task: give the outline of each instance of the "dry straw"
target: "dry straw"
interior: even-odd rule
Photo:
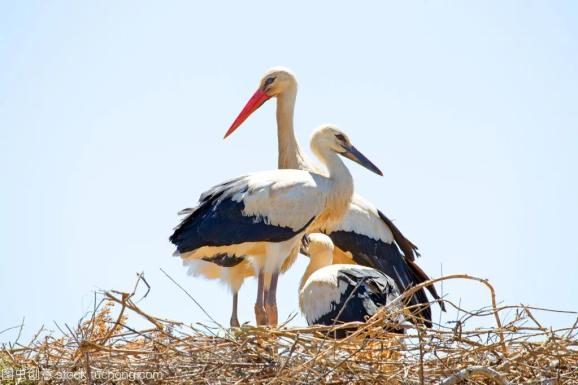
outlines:
[[[190,325],[153,316],[142,311],[133,300],[139,282],[147,283],[140,274],[133,293],[106,292],[95,298],[94,310],[74,327],[62,327],[57,337],[42,330],[27,344],[15,343],[5,344],[0,351],[1,384],[31,383],[54,384],[371,384],[536,384],[547,385],[578,384],[578,355],[577,322],[567,328],[553,330],[543,326],[533,313],[537,311],[556,311],[522,306],[497,306],[493,287],[485,280],[465,275],[441,277],[433,282],[451,279],[474,280],[486,286],[490,292],[490,307],[469,312],[446,300],[446,305],[458,309],[463,316],[451,327],[437,325],[431,329],[409,326],[403,336],[383,332],[390,316],[381,312],[365,323],[356,325],[360,328],[345,339],[335,340],[326,337],[332,330],[353,325],[293,328],[282,326],[275,329],[247,326],[237,329],[227,329],[217,324],[210,326],[200,324]],[[127,313],[144,318],[151,327],[138,331],[127,323]],[[488,322],[487,327],[471,329],[466,326],[474,320]],[[503,321],[505,312],[513,315],[508,322]]]

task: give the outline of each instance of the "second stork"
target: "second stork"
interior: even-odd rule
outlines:
[[[339,223],[347,211],[353,195],[354,189],[352,176],[339,156],[347,157],[381,176],[381,171],[353,146],[345,134],[333,126],[322,126],[313,133],[311,141],[312,151],[327,168],[327,173],[322,174],[310,171],[292,170],[277,170],[253,173],[224,182],[203,193],[196,207],[183,211],[187,214],[169,239],[177,248],[176,254],[185,260],[203,260],[230,267],[248,261],[253,265],[258,281],[258,290],[255,309],[257,323],[275,325],[277,321],[276,289],[279,272],[286,260],[294,259],[299,251],[303,235]]]

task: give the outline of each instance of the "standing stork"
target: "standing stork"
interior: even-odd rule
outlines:
[[[332,264],[334,247],[332,240],[326,235],[318,233],[307,235],[305,254],[309,255],[310,261],[300,283],[299,298],[300,308],[309,325],[319,324],[331,326],[351,322],[364,322],[378,312],[383,307],[390,306],[394,324],[400,324],[404,321],[401,303],[391,304],[400,294],[399,289],[393,280],[378,270],[368,267],[349,264]],[[350,328],[337,330],[334,335],[338,338],[344,337]],[[403,329],[387,327],[388,330],[403,333]]]
[[[349,207],[354,188],[351,174],[339,156],[347,157],[373,172],[382,175],[381,171],[353,146],[347,136],[335,127],[327,125],[315,130],[311,139],[311,149],[327,169],[327,174],[297,170],[278,170],[253,173],[227,181],[216,186],[202,194],[196,207],[187,210],[187,214],[169,239],[177,247],[176,254],[185,260],[202,260],[232,266],[248,260],[253,266],[258,279],[258,291],[255,306],[256,321],[260,325],[266,324],[275,325],[278,317],[276,301],[276,292],[278,275],[285,260],[296,257],[304,234],[339,222]]]
[[[393,278],[400,289],[404,291],[417,284],[429,280],[428,276],[415,262],[415,255],[419,255],[416,246],[402,235],[396,226],[378,209],[359,195],[354,194],[351,204],[341,222],[333,228],[326,227],[321,229],[328,234],[336,247],[334,259],[335,263],[354,263],[374,268]],[[293,121],[298,82],[292,72],[286,68],[277,67],[268,71],[261,80],[258,88],[225,134],[225,138],[231,134],[255,111],[268,100],[274,97],[277,101],[276,113],[278,144],[278,168],[285,169],[315,170],[317,169],[307,158],[302,151],[295,137]],[[431,328],[431,311],[428,299],[424,291],[420,290],[413,295],[409,303],[417,312],[427,326]],[[439,303],[444,312],[445,308],[436,291],[434,285],[429,285],[428,290]]]

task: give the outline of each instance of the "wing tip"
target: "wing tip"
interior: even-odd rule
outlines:
[[[194,209],[192,208],[186,208],[184,209],[183,209],[179,211],[178,211],[177,215],[179,215],[179,216],[188,214],[192,213]]]

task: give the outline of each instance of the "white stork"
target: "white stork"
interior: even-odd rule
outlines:
[[[178,247],[175,253],[185,260],[204,260],[224,266],[233,266],[248,260],[253,266],[258,279],[258,289],[255,311],[257,323],[275,325],[277,321],[276,290],[278,275],[283,264],[288,258],[296,258],[303,234],[340,222],[349,206],[353,192],[353,178],[339,155],[349,158],[381,176],[381,171],[353,146],[347,136],[335,127],[326,125],[314,131],[311,141],[311,149],[328,170],[326,174],[297,170],[278,170],[253,173],[227,181],[216,186],[202,194],[196,207],[185,211],[187,215],[175,230],[169,240]]]
[[[403,310],[401,304],[389,305],[400,295],[399,289],[393,280],[378,270],[368,267],[350,264],[332,264],[334,247],[332,240],[326,235],[317,233],[305,236],[307,240],[304,252],[309,255],[310,261],[301,281],[299,293],[300,308],[309,325],[326,325],[331,326],[351,322],[364,322],[376,313],[383,307],[390,305],[394,317],[393,322],[400,325],[403,321]],[[340,329],[335,332],[336,338],[343,338],[350,329]],[[388,328],[387,330],[404,333],[402,328]]]
[[[415,255],[419,255],[416,246],[408,240],[386,216],[373,205],[355,193],[351,204],[342,221],[334,228],[327,227],[323,229],[331,238],[336,247],[334,259],[335,263],[354,263],[374,268],[393,278],[403,292],[413,286],[429,279],[427,275],[415,262]],[[293,122],[295,104],[297,92],[297,80],[290,70],[278,67],[268,71],[261,80],[258,88],[226,133],[225,138],[231,134],[256,110],[269,99],[274,97],[278,100],[276,112],[278,141],[278,168],[285,169],[315,170],[317,169],[307,158],[301,150],[295,136]],[[428,299],[424,291],[420,290],[411,299],[409,304],[419,310],[418,314],[427,326],[431,326],[431,311]],[[445,308],[432,284],[427,288],[445,312]]]

